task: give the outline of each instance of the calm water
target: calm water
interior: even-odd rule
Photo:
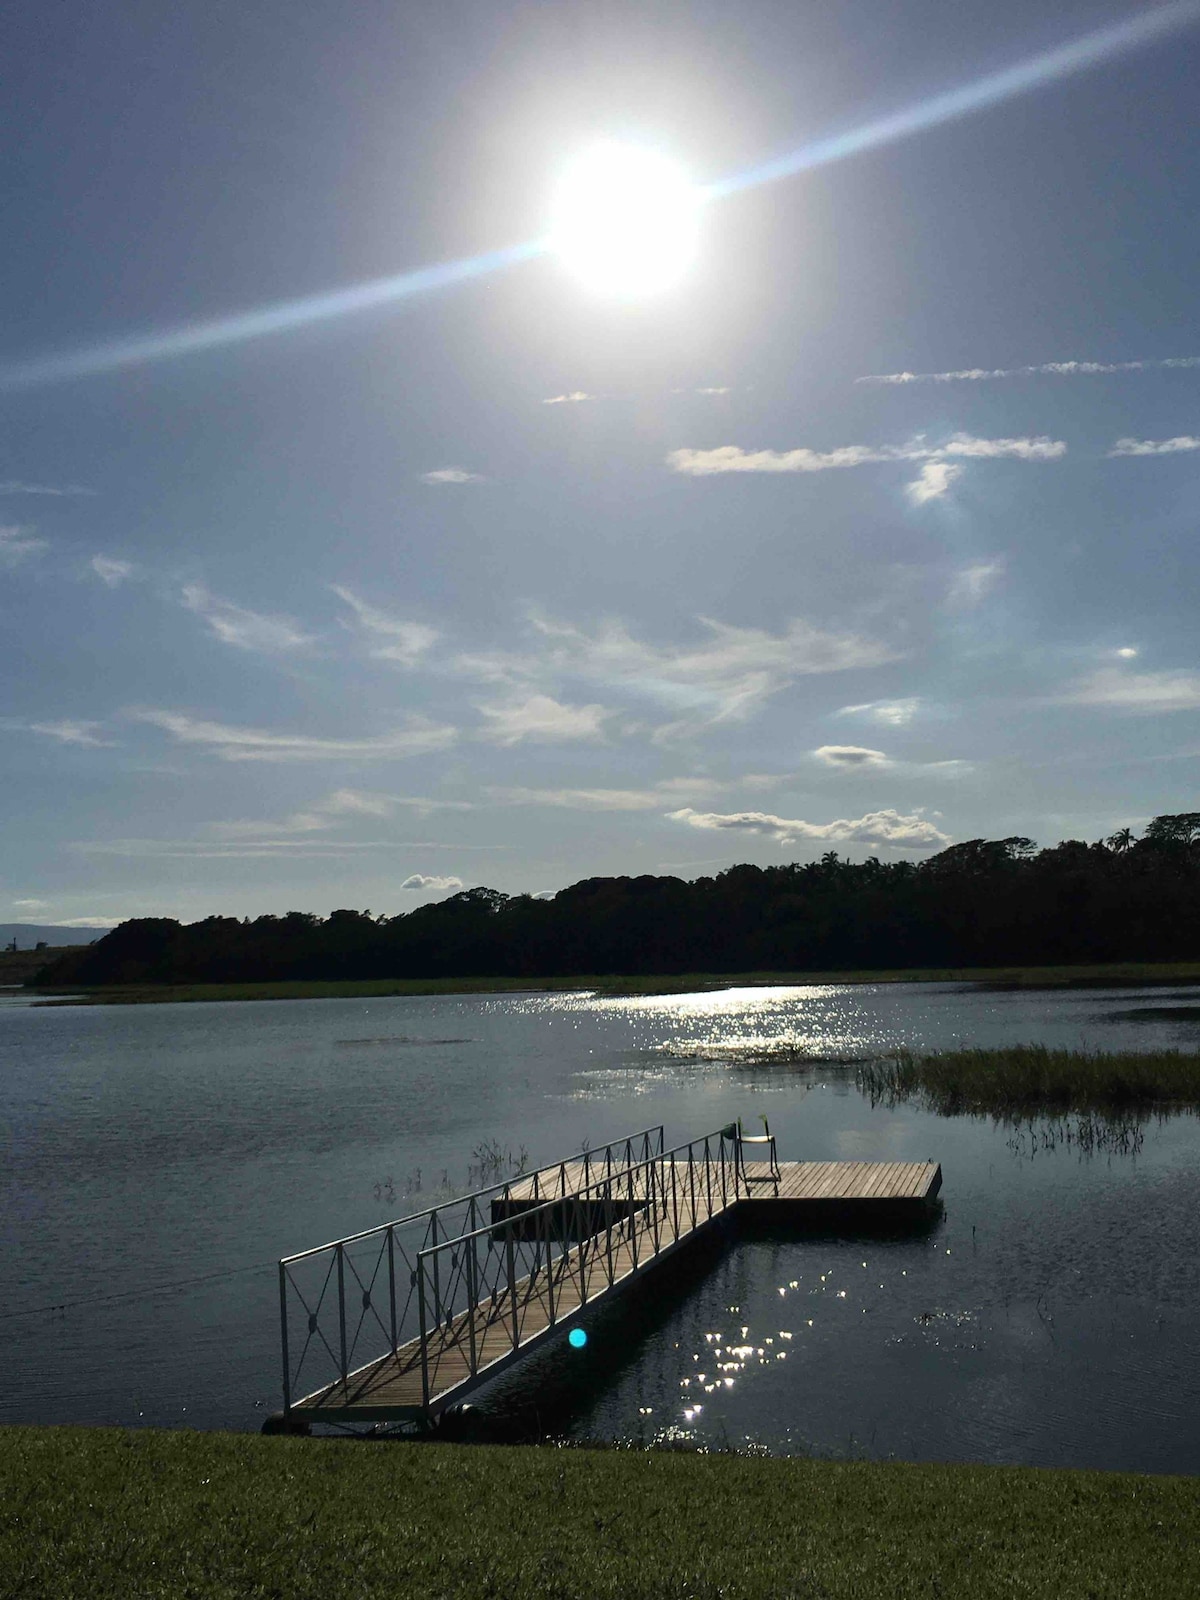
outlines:
[[[1200,1259],[1200,1126],[1191,1116],[1149,1123],[1136,1154],[1091,1157],[983,1123],[868,1106],[843,1061],[891,1047],[1029,1041],[1145,1047],[1200,1044],[1200,999],[1193,990],[1000,995],[935,986],[761,989],[653,999],[517,996],[61,1009],[0,1004],[0,1421],[127,1423],[254,1429],[280,1402],[275,1258],[431,1202],[440,1183],[464,1185],[475,1146],[492,1140],[541,1161],[662,1120],[669,1142],[766,1111],[785,1158],[940,1159],[945,1213],[925,1237],[884,1240],[756,1238],[696,1263],[673,1291],[662,1288],[639,1322],[599,1318],[585,1354],[558,1352],[481,1401],[497,1415],[531,1414],[548,1432],[636,1441],[678,1437],[790,1452],[1200,1471]],[[827,1059],[806,1067],[755,1065],[754,1052],[785,1040]]]

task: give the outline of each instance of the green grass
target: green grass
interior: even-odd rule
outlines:
[[[354,1443],[220,1434],[0,1428],[0,1594],[127,1600],[131,1597],[270,1597],[542,1600],[788,1599],[914,1600],[1043,1597],[1047,1600],[1156,1599],[1200,1593],[1200,1480],[1067,1471],[771,1460],[689,1454]]]
[[[602,975],[529,978],[477,977],[310,981],[221,984],[181,984],[87,987],[62,991],[72,998],[53,1000],[54,990],[43,990],[46,1004],[122,1004],[378,997],[424,995],[593,990],[605,995],[643,995],[672,994],[737,987],[844,984],[883,984],[929,982],[970,982],[1003,989],[1149,986],[1200,983],[1200,962],[1177,963],[1129,963],[1082,966],[980,968],[941,968],[840,972],[769,972],[643,976]]]
[[[1200,1109],[1200,1052],[1172,1050],[1146,1052],[1052,1049],[1036,1044],[994,1049],[972,1049],[925,1054],[903,1050],[886,1060],[864,1064],[858,1071],[858,1086],[874,1100],[895,1101],[915,1098],[941,1115],[984,1114],[1010,1120],[1045,1114],[1076,1114],[1124,1117],[1140,1111],[1180,1108]]]

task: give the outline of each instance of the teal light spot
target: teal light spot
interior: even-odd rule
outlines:
[[[588,1336],[585,1330],[577,1327],[571,1330],[568,1336],[568,1341],[571,1346],[576,1349],[581,1349],[585,1347],[588,1341]]]

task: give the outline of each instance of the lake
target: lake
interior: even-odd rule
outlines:
[[[500,1419],[533,1415],[547,1435],[629,1441],[673,1440],[783,1452],[1200,1472],[1200,1267],[1194,1237],[1200,1206],[1200,1127],[1192,1116],[1148,1120],[1133,1152],[1087,1155],[1043,1125],[1015,1132],[979,1119],[941,1119],[909,1107],[871,1107],[855,1088],[852,1062],[893,1048],[1027,1042],[1142,1048],[1200,1046],[1200,997],[1194,989],[989,993],[964,985],[754,988],[655,998],[519,995],[66,1008],[0,1004],[0,1421],[255,1429],[280,1403],[276,1258],[431,1204],[443,1186],[463,1186],[481,1145],[541,1162],[662,1121],[670,1144],[734,1119],[768,1115],[783,1159],[940,1160],[945,1211],[925,1236],[879,1239],[756,1237],[698,1260],[636,1320],[601,1317],[585,1354],[561,1350],[479,1400]],[[762,1049],[786,1041],[811,1059],[764,1066]]]

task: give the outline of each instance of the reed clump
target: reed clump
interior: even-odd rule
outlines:
[[[1200,1052],[1175,1050],[1110,1052],[1097,1049],[1059,1049],[1029,1043],[1010,1047],[921,1053],[903,1048],[889,1057],[860,1065],[857,1084],[875,1104],[917,1100],[941,1115],[979,1114],[1015,1121],[1037,1116],[1070,1114],[1125,1118],[1148,1111],[1200,1110]]]

